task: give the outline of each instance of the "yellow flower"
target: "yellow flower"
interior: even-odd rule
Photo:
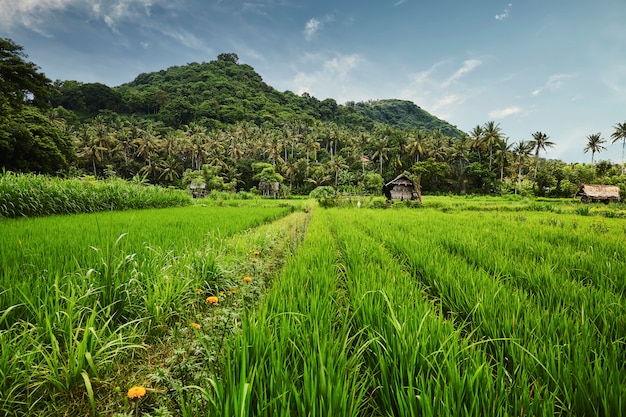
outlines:
[[[201,324],[195,323],[191,323],[190,326],[197,330],[199,330],[201,326],[199,325]]]
[[[220,293],[219,291],[219,295],[223,297],[225,294],[225,292],[221,291]]]
[[[243,278],[244,282],[248,283],[252,282],[252,278],[248,276],[246,276]]]
[[[197,290],[196,288],[195,292],[198,294],[202,294],[203,292],[203,290],[198,288]]]
[[[210,296],[206,298],[206,303],[211,304],[218,304],[218,303],[219,300],[217,296]]]
[[[238,290],[237,287],[235,287],[231,288],[232,293],[233,292],[236,292]]]
[[[260,255],[260,251],[256,250],[252,253],[256,256]]]
[[[256,258],[252,258],[251,261],[253,263],[257,263],[260,261]]]
[[[129,399],[140,398],[146,395],[146,388],[142,386],[132,386],[128,391],[127,395]]]

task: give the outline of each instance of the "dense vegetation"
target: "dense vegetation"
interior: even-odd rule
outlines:
[[[120,210],[182,206],[191,204],[191,198],[185,191],[133,183],[111,177],[105,181],[99,181],[92,177],[88,177],[66,179],[32,174],[17,174],[10,172],[1,172],[0,177],[0,218],[25,217],[92,212],[112,210]]]
[[[543,132],[529,133],[529,137],[511,143],[497,123],[489,120],[466,133],[429,114],[411,102],[396,100],[383,100],[341,105],[331,98],[320,100],[307,94],[297,95],[289,91],[280,92],[267,85],[250,65],[240,64],[235,53],[221,53],[215,61],[176,66],[156,72],[140,74],[132,82],[115,87],[102,84],[58,80],[52,83],[39,73],[37,66],[27,62],[21,48],[8,40],[2,40],[2,81],[3,99],[0,104],[7,115],[0,120],[0,163],[4,169],[66,175],[89,174],[103,178],[114,176],[129,179],[139,174],[152,183],[183,187],[203,176],[206,182],[212,181],[215,189],[252,190],[264,179],[261,170],[252,169],[255,163],[271,164],[273,170],[264,176],[281,182],[283,195],[291,193],[306,194],[321,184],[348,192],[379,192],[381,184],[404,172],[419,180],[425,193],[514,193],[572,197],[579,185],[585,183],[618,184],[625,192],[623,167],[604,161],[595,163],[595,155],[603,151],[606,140],[598,133],[590,134],[581,145],[591,156],[592,164],[569,164],[544,158],[549,149],[557,145]],[[626,123],[618,123],[611,135],[614,142],[626,143]]]

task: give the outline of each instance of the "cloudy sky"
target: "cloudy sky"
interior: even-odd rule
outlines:
[[[493,119],[511,142],[531,139],[532,132],[541,131],[557,144],[546,156],[572,162],[589,162],[592,155],[582,153],[588,135],[600,132],[608,148],[596,158],[621,162],[621,144],[610,145],[615,124],[626,121],[626,0],[475,0],[171,0],[0,0],[0,37],[7,37],[24,47],[30,59],[51,79],[101,82],[113,87],[133,80],[140,73],[160,70],[176,65],[214,60],[222,52],[234,52],[261,75],[266,83],[281,91],[308,92],[320,99],[333,98],[339,102],[389,98],[406,99],[466,131]]]

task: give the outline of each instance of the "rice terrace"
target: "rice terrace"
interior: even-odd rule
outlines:
[[[335,207],[323,208],[313,199],[234,199],[224,195],[191,201],[183,191],[153,188],[143,203],[154,208],[118,210],[11,218],[6,201],[36,201],[6,184],[22,178],[4,173],[0,252],[0,412],[4,415],[187,416],[623,416],[626,409],[626,293],[625,214],[622,204],[588,205],[575,200],[526,199],[521,197],[425,197],[421,205],[394,203],[385,210],[373,197],[345,198]],[[130,190],[114,183],[106,187],[120,205],[129,201]],[[34,208],[69,203],[56,201],[32,203]]]

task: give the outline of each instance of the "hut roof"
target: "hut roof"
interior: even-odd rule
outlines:
[[[404,174],[400,174],[394,179],[386,184],[385,183],[385,187],[388,187],[396,185],[412,186],[414,185],[412,181]]]
[[[613,199],[620,200],[620,190],[618,186],[603,185],[593,184],[583,184],[580,188],[576,195],[578,197],[585,197],[600,200]]]

